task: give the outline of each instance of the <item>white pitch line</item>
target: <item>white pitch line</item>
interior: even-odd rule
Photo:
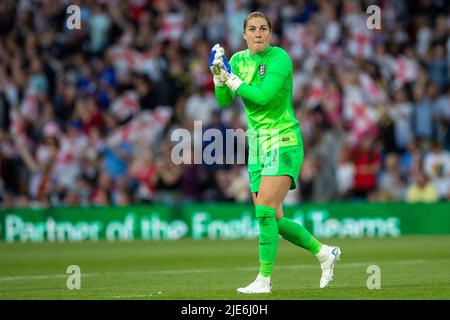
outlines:
[[[113,296],[112,298],[122,299],[125,298],[135,298],[150,297],[154,295],[152,294],[144,294],[142,295],[135,295],[119,296]]]
[[[56,278],[66,278],[71,275],[69,274],[51,274],[47,275],[40,275],[20,276],[14,276],[0,277],[0,281],[5,281],[26,280],[42,280]],[[94,273],[90,273],[84,274],[82,272],[81,277],[88,277],[93,276],[100,275],[103,273],[97,273],[99,274]]]
[[[253,271],[258,269],[258,267],[237,267],[233,268],[213,268],[191,269],[156,270],[142,271],[109,272],[91,273],[81,273],[81,277],[89,277],[113,275],[136,274],[181,274],[221,272],[228,271],[226,272],[235,271]],[[385,261],[377,262],[373,261],[369,262],[345,263],[339,263],[337,268],[346,268],[365,267],[373,264],[384,265],[409,265],[427,262],[427,260],[398,260],[396,261]],[[46,275],[35,275],[13,276],[8,276],[0,277],[0,281],[34,280],[39,280],[63,278],[66,278],[70,275],[64,274],[50,274]],[[318,264],[304,264],[302,265],[297,265],[277,266],[277,269],[313,269],[318,268]]]

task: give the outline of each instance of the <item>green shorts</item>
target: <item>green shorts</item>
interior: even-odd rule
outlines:
[[[290,189],[295,189],[297,185],[297,181],[302,163],[304,154],[303,149],[303,145],[298,145],[296,146],[291,146],[281,147],[272,150],[265,154],[257,156],[249,156],[249,161],[248,166],[250,181],[250,186],[251,192],[258,192],[260,185],[262,176],[278,176],[287,175],[293,178]]]

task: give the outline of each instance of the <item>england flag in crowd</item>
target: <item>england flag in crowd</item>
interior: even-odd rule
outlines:
[[[344,88],[344,96],[343,115],[351,130],[351,140],[356,143],[367,133],[375,130],[379,115],[375,107],[367,102],[367,101],[364,97],[364,93],[361,87],[353,85],[349,85]]]
[[[114,130],[107,138],[108,145],[117,145],[124,141],[133,143],[139,141],[149,145],[153,144],[172,116],[172,108],[165,106],[158,106],[154,111],[146,110],[142,111],[134,116],[132,120]]]
[[[129,90],[124,93],[114,100],[111,104],[110,109],[112,113],[115,117],[121,121],[125,121],[127,119],[131,117],[140,111],[139,96],[135,91]]]
[[[393,71],[394,75],[393,87],[392,89],[396,90],[404,86],[404,85],[413,81],[416,79],[417,71],[418,68],[416,63],[407,57],[402,55],[392,61],[391,67]]]

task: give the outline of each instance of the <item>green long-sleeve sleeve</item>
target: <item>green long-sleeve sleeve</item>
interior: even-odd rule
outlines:
[[[267,75],[264,81],[257,86],[248,85],[244,81],[237,91],[240,96],[258,105],[266,105],[272,100],[282,87],[285,79],[282,74],[273,72]]]
[[[235,99],[236,93],[235,93],[230,89],[226,86],[220,87],[215,86],[215,94],[216,100],[218,104],[221,108],[225,108],[229,106],[233,101]]]

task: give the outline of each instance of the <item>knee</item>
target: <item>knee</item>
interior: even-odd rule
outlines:
[[[276,216],[276,220],[277,222],[284,217],[284,216],[283,212],[279,212],[277,209]]]
[[[262,205],[275,209],[276,213],[275,217],[277,222],[278,221],[285,216],[282,210],[281,209],[281,205],[280,205],[273,201],[270,201],[258,199],[259,200],[255,201],[255,205]]]
[[[276,210],[273,208],[269,206],[257,204],[255,208],[255,215],[258,221],[259,221],[264,224],[271,222],[268,220],[275,220],[276,216]]]
[[[255,204],[258,205],[264,205],[264,206],[272,208],[276,210],[278,207],[277,203],[271,199],[269,199],[262,197],[258,197],[256,200]]]

